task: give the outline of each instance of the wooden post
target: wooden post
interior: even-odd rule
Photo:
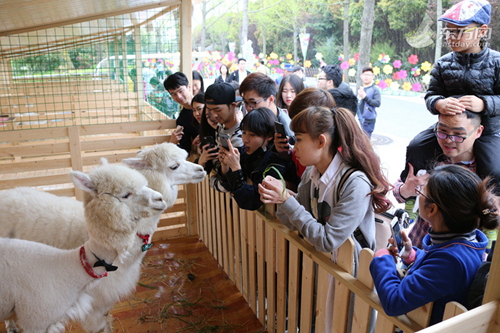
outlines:
[[[497,242],[494,250],[493,259],[491,264],[490,271],[483,300],[483,304],[486,304],[494,300],[500,300],[500,282],[499,284],[500,278],[500,247]]]
[[[188,78],[191,85],[192,83],[192,35],[191,31],[192,27],[191,21],[192,11],[193,10],[191,0],[182,0],[181,4],[180,13],[180,33],[181,49],[180,56],[181,62],[180,67],[180,71],[184,73]]]
[[[198,235],[197,221],[198,221],[197,207],[198,207],[196,191],[196,184],[185,184],[186,192],[186,214],[187,220],[186,224],[187,230],[188,235],[191,236]]]
[[[134,41],[135,49],[136,71],[136,85],[137,89],[138,107],[139,107],[138,112],[140,116],[139,115],[139,120],[143,120],[144,114],[140,113],[143,109],[144,105],[144,88],[142,70],[142,60],[141,47],[140,26],[138,25],[134,27]]]
[[[83,164],[81,147],[80,136],[80,126],[73,126],[68,128],[68,134],[70,150],[71,160],[72,169],[76,171],[83,171]],[[80,189],[75,187],[75,195],[77,200],[83,201],[83,191]]]

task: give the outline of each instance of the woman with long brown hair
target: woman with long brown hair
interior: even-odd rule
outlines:
[[[296,115],[291,122],[291,127],[296,136],[296,143],[293,149],[299,162],[307,168],[303,175],[295,197],[283,189],[282,181],[272,177],[266,177],[259,189],[263,203],[278,203],[278,219],[291,230],[298,230],[319,251],[332,252],[332,260],[336,261],[336,250],[350,237],[354,238],[356,254],[354,261],[356,274],[359,253],[362,247],[375,248],[375,212],[385,212],[391,205],[390,201],[385,197],[391,186],[381,171],[378,157],[375,153],[368,138],[356,122],[352,113],[344,108],[335,108],[331,109],[313,106],[307,108]],[[327,308],[327,313],[332,313],[333,304],[334,281],[330,281]],[[331,327],[331,316],[328,316],[326,327]]]

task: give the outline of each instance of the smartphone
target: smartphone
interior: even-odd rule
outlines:
[[[229,146],[228,142],[230,138],[229,139],[229,135],[224,133],[220,133],[219,136],[220,143],[221,145],[224,149],[229,151]]]
[[[208,149],[215,147],[215,142],[213,136],[204,136],[203,139],[201,143],[201,147],[203,147],[208,144],[209,144]]]
[[[286,138],[286,134],[285,129],[283,124],[277,121],[275,121],[275,129],[277,133],[279,133],[282,138]]]
[[[398,251],[400,255],[404,250],[404,243],[401,232],[402,229],[401,224],[398,217],[394,217],[392,221],[391,222],[391,230],[392,236],[395,241]]]

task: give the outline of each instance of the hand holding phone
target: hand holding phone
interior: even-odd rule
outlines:
[[[221,147],[225,149],[227,151],[229,151],[229,146],[228,141],[230,140],[229,135],[224,133],[220,133],[219,136],[220,143]]]
[[[275,121],[275,128],[276,132],[280,134],[281,138],[286,138],[286,133],[285,128],[283,124],[277,121]]]
[[[403,252],[404,252],[405,246],[405,245],[401,231],[402,227],[397,216],[391,221],[391,229],[392,237],[394,240],[394,242],[399,254],[400,257]]]
[[[209,144],[208,150],[209,149],[215,147],[215,142],[213,136],[204,136],[201,142],[201,147],[203,147],[208,144]]]

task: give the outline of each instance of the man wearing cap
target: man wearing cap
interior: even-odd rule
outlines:
[[[275,81],[278,87],[279,85],[280,87],[281,82],[286,75],[291,74],[292,74],[293,70],[293,65],[288,63],[289,64],[284,64],[284,71],[282,76],[277,78]]]
[[[500,165],[500,79],[500,52],[489,49],[486,39],[490,20],[491,6],[486,0],[465,0],[456,4],[444,13],[438,20],[446,22],[446,26],[443,30],[446,41],[453,51],[440,58],[436,63],[431,73],[431,80],[425,97],[427,109],[433,114],[452,115],[461,113],[467,110],[481,114],[484,128],[483,134],[474,144],[477,167],[477,173],[482,179],[491,174],[497,184],[500,180],[500,172],[497,166]],[[434,134],[434,125],[420,133],[412,140],[407,148],[407,158],[417,171],[426,167],[420,163],[442,153]],[[402,180],[406,179],[407,172],[401,175]]]
[[[238,58],[238,70],[234,71],[230,76],[230,78],[229,82],[235,81],[239,84],[241,84],[246,77],[246,76],[251,73],[246,69],[246,59],[242,58]]]
[[[318,75],[317,82],[318,80],[317,87],[323,89],[328,90],[333,97],[335,101],[337,107],[342,107],[346,108],[352,112],[354,116],[356,116],[358,104],[358,101],[356,96],[349,85],[342,81],[342,71],[339,65],[325,65],[322,69]]]
[[[235,89],[230,83],[222,82],[220,83],[214,83],[207,88],[205,94],[205,103],[207,110],[215,121],[217,121],[218,125],[216,131],[216,137],[217,147],[220,147],[219,135],[223,133],[229,136],[232,146],[241,150],[243,149],[242,133],[240,129],[240,123],[237,117],[236,108],[241,101],[241,97],[236,97]],[[222,185],[221,180],[221,166],[218,159],[213,161],[213,169],[217,175],[210,178],[210,186],[222,192],[228,192]]]

